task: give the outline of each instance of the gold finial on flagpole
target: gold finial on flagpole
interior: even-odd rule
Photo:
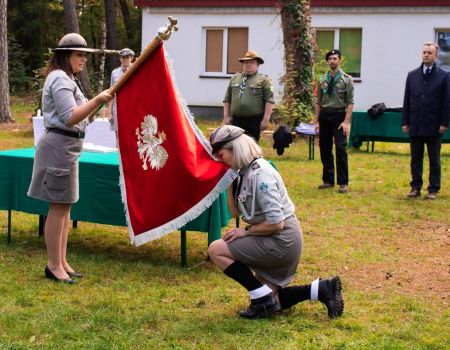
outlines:
[[[159,28],[158,31],[157,37],[161,40],[168,40],[170,37],[173,31],[178,31],[177,20],[177,19],[170,16],[168,17],[169,22],[164,26]]]

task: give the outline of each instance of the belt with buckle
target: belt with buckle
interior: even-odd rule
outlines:
[[[84,139],[85,135],[85,132],[79,132],[69,131],[57,128],[46,128],[47,132],[55,133],[58,134],[74,138],[83,139]]]
[[[322,108],[321,111],[329,113],[341,113],[346,111],[346,109],[344,108]]]

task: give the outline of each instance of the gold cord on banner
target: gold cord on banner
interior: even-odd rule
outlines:
[[[159,28],[157,35],[146,47],[141,53],[141,54],[130,67],[122,76],[115,85],[111,87],[108,91],[110,95],[114,96],[117,92],[126,82],[134,73],[139,67],[151,54],[161,43],[161,42],[169,39],[173,31],[178,31],[177,19],[176,19],[171,16],[168,17],[169,22],[164,26]],[[92,121],[99,110],[101,109],[102,105],[100,107],[88,115],[89,121]]]

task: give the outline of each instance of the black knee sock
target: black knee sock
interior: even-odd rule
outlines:
[[[296,304],[305,300],[309,300],[311,292],[311,285],[303,285],[301,286],[295,286],[283,288],[279,290],[278,295],[280,303],[282,309],[286,309]]]
[[[223,272],[228,276],[240,284],[248,290],[246,291],[251,291],[259,288],[263,286],[256,278],[248,267],[239,261],[235,261],[224,270]]]

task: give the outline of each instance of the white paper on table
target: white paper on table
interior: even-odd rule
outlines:
[[[102,153],[114,152],[118,150],[118,149],[114,147],[110,147],[98,145],[96,145],[92,143],[86,143],[86,141],[83,145],[83,151],[97,152]]]

